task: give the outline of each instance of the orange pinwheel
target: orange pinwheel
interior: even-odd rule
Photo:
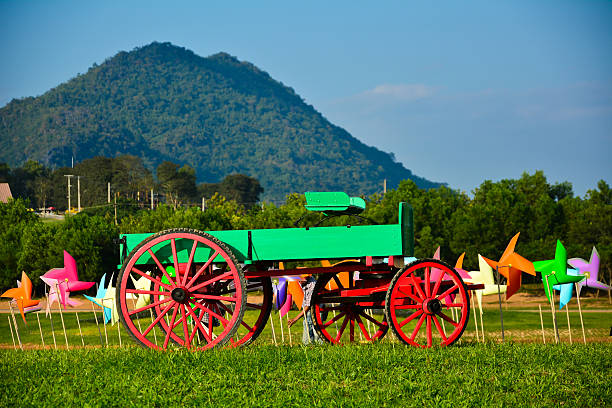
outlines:
[[[34,306],[38,305],[40,301],[31,299],[32,289],[32,285],[31,281],[28,277],[25,272],[22,272],[22,276],[21,285],[16,288],[10,289],[4,292],[0,297],[7,297],[15,299],[20,312],[25,323],[27,324],[25,317],[25,309]]]
[[[511,240],[503,254],[498,262],[493,261],[483,257],[483,258],[493,269],[498,268],[500,274],[507,279],[507,287],[506,298],[509,299],[513,294],[517,292],[521,285],[522,279],[522,273],[524,272],[535,276],[536,274],[533,263],[523,257],[515,252],[515,247],[520,233],[519,231]]]

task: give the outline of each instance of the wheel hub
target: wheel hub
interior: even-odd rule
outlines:
[[[188,293],[185,289],[177,287],[172,290],[171,294],[171,298],[175,301],[179,303],[183,303],[186,301]]]
[[[436,314],[440,312],[442,308],[442,304],[441,303],[437,298],[432,298],[434,299],[429,299],[424,302],[423,308],[426,313],[431,315]]]

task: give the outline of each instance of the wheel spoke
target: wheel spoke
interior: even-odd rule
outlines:
[[[169,324],[168,330],[163,344],[163,350],[167,349],[168,341],[169,343],[170,336],[174,327],[174,324],[178,310],[178,304],[175,304],[175,305],[171,320]]]
[[[424,312],[421,310],[419,310],[413,313],[397,325],[400,328],[404,326],[415,318],[421,315]]]
[[[191,298],[200,299],[213,300],[224,301],[233,302],[237,302],[239,298],[235,297],[228,297],[215,295],[195,294],[190,294]]]
[[[447,342],[447,338],[444,332],[444,331],[435,315],[431,317],[432,318],[437,329],[439,333],[443,340],[443,342]]]
[[[162,272],[166,278],[170,282],[170,286],[172,289],[175,285],[175,282],[170,276],[166,270],[155,255],[150,248],[147,251],[154,261],[158,267]]]
[[[439,277],[439,278],[436,282],[434,286],[433,290],[431,294],[432,297],[436,297],[436,296],[438,292],[440,287],[443,280],[442,277]]]
[[[192,287],[190,287],[188,283],[188,286],[186,286],[186,288],[193,292],[198,290],[204,287],[212,284],[220,280],[225,279],[233,275],[231,271],[216,276],[204,282],[198,284]]]
[[[201,324],[200,319],[196,314],[194,310],[189,306],[189,302],[186,305],[188,312],[191,316],[195,323],[196,328],[194,330],[192,334],[192,339],[198,329],[203,334],[205,338],[209,343],[213,341],[211,337]]]
[[[322,327],[326,328],[327,327],[338,320],[347,313],[344,312],[344,311],[335,316],[327,322],[322,325]]]
[[[426,327],[427,343],[427,347],[431,347],[432,345],[432,333],[431,320],[431,316],[427,314]]]
[[[142,334],[143,337],[146,337],[150,330],[159,322],[172,306],[173,304],[171,303],[165,308],[147,328]]]
[[[423,313],[420,318],[414,330],[411,335],[410,340],[413,341],[414,341],[414,339],[418,333],[421,327],[424,320],[427,315]]]
[[[367,341],[372,341],[372,337],[369,334],[364,325],[362,320],[361,319],[358,314],[354,316],[355,317],[358,323],[358,325],[361,331],[365,337]]]
[[[413,275],[411,275],[407,278],[411,281],[412,285],[416,290],[421,299],[426,299],[426,297],[419,283],[415,280]]]
[[[184,304],[181,304],[181,318],[183,326],[183,330],[184,334],[185,344],[188,350],[190,349],[190,345],[191,341],[188,331],[187,321],[186,316],[185,308]]]
[[[349,319],[348,315],[345,314],[342,325],[341,326],[335,339],[335,342],[339,342],[340,338],[341,338],[343,333],[345,329]]]
[[[171,245],[173,261],[175,272],[176,283],[180,282],[179,281],[179,269],[177,253],[176,248],[176,242],[175,238],[171,238]]]
[[[430,280],[431,267],[425,267],[425,292],[428,298],[429,296],[430,298],[431,294]]]
[[[126,293],[139,294],[145,294],[161,296],[167,296],[171,293],[167,292],[161,291],[142,290],[140,289],[126,289],[125,291]]]
[[[196,279],[208,268],[219,253],[220,252],[216,251],[213,254],[207,261],[196,273],[190,280],[185,287],[188,289],[192,287],[191,286]]]
[[[198,243],[198,241],[194,239],[193,243],[189,258],[186,267],[182,282],[182,285],[185,286],[187,279],[187,277],[191,268]]]
[[[196,302],[194,305],[205,312],[209,314],[209,325],[210,327],[212,324],[212,319],[210,316],[215,317],[225,326],[230,322],[226,319],[217,313],[213,311],[205,306],[201,305],[201,304]]]
[[[263,305],[260,305],[247,302],[246,305],[247,307],[251,307],[252,308],[261,310],[263,309]]]
[[[131,316],[142,311],[158,306],[171,301],[172,300],[169,296],[167,298],[150,304],[140,308],[128,312],[128,315]]]
[[[355,322],[355,318],[354,320],[353,316],[350,316],[350,338],[349,336],[350,342],[354,342],[355,341],[354,336]]]
[[[141,276],[146,278],[170,291],[172,290],[172,286],[168,285],[148,274],[141,271],[135,267],[132,267],[131,272],[134,272]]]
[[[406,292],[400,288],[398,286],[398,292],[402,293],[404,296],[408,298],[417,303],[421,303],[423,299],[424,298],[418,298],[416,297],[412,294]],[[401,298],[402,297],[396,296],[395,299]]]
[[[452,287],[447,290],[442,294],[438,296],[437,297],[438,300],[442,300],[447,296],[454,292],[454,291],[458,289],[458,285],[456,284],[455,283]]]
[[[359,314],[374,324],[375,324],[380,327],[382,327],[386,326],[386,323],[384,321],[384,320],[381,322],[368,315],[365,311],[360,311]]]
[[[395,305],[394,308],[397,309],[421,309],[422,307],[422,305],[418,304],[416,305]]]
[[[438,315],[443,319],[451,324],[455,327],[456,327],[460,324],[457,322],[456,322],[445,314],[442,312],[440,311],[436,314]]]

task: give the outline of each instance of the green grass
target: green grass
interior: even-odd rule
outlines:
[[[564,345],[473,343],[465,343],[451,348],[422,350],[386,343],[372,345],[295,347],[254,346],[242,349],[225,349],[199,353],[183,352],[158,352],[137,348],[80,349],[76,350],[0,350],[0,406],[226,406],[415,406],[558,406],[605,406],[612,398],[610,354],[612,350],[610,343]]]
[[[91,311],[78,313],[83,339],[82,343],[75,312],[71,311],[63,313],[69,346],[86,346],[119,345],[119,336],[124,346],[134,343],[123,327],[107,325],[105,334],[104,325],[97,326]],[[509,309],[503,309],[505,340],[517,342],[542,342],[540,316],[536,309],[527,310]],[[612,324],[612,313],[604,310],[591,310],[583,312],[583,318],[587,341],[592,342],[609,341]],[[52,313],[53,321],[46,317],[44,312],[38,312],[45,345],[47,347],[53,347],[53,334],[54,331],[58,347],[65,347],[66,342],[63,332],[60,315],[57,311]],[[42,342],[36,314],[31,313],[26,315],[28,324],[24,325],[20,315],[14,315],[17,321],[21,342],[30,346],[41,346]],[[499,309],[484,309],[485,340],[501,340],[501,329]],[[8,320],[11,315],[2,313],[0,317],[0,346],[13,346]],[[570,312],[570,325],[572,332],[572,341],[582,341],[582,335],[580,319],[577,309],[573,308]],[[556,313],[561,342],[569,342],[569,334],[565,310]],[[543,314],[546,342],[554,342],[554,335],[552,317],[549,309],[544,309]],[[274,344],[270,320],[260,337],[256,340],[255,345],[267,345]],[[461,341],[476,341],[473,313]],[[291,330],[291,344],[300,344],[302,336],[302,325],[300,321]],[[274,311],[271,316],[274,325],[277,342],[283,344],[278,312]],[[253,311],[246,311],[245,320],[248,324],[252,324],[258,315]],[[289,344],[289,334],[286,319],[283,319],[284,344]],[[390,331],[383,341],[398,342]],[[163,340],[161,330],[155,328],[160,344]],[[477,322],[480,330],[480,317],[477,315]],[[147,319],[142,318],[143,327],[147,323]],[[289,316],[293,316],[298,313],[292,310]],[[101,324],[102,315],[98,313],[98,319]]]

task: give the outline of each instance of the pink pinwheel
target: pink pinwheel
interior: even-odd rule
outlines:
[[[467,280],[471,280],[470,276],[466,271],[462,269],[462,264],[465,253],[463,253],[458,259],[456,263],[455,269],[462,279]],[[431,281],[437,281],[440,279],[445,279],[452,280],[452,278],[446,274],[442,275],[443,271],[437,268],[431,268]],[[450,294],[445,297],[446,303],[452,303],[454,300],[454,295]],[[433,259],[440,260],[440,247],[438,247],[434,254]]]
[[[579,258],[572,258],[567,261],[574,268],[578,269],[579,273],[586,276],[586,278],[578,283],[578,296],[580,295],[581,289],[585,286],[591,288],[605,290],[612,290],[612,287],[605,284],[597,280],[598,276],[600,261],[599,255],[595,247],[593,247],[589,262],[587,262],[583,259]]]
[[[55,268],[50,270],[40,278],[50,287],[49,296],[49,301],[47,307],[49,309],[51,303],[58,298],[57,289],[59,289],[60,300],[65,310],[67,304],[71,306],[77,305],[79,303],[68,299],[70,292],[86,290],[93,286],[96,282],[87,282],[79,281],[76,262],[72,256],[68,252],[64,250],[64,268]]]

